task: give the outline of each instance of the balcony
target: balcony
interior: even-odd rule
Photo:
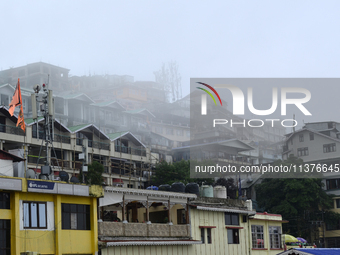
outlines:
[[[113,222],[109,222],[103,221],[105,222],[98,222],[98,235],[108,237],[158,237],[162,238],[167,237],[175,237],[179,238],[180,237],[190,238],[190,234],[189,225],[178,225],[160,224],[154,223],[150,224],[142,223],[131,223]]]
[[[146,150],[145,149],[141,149],[129,147],[123,146],[115,145],[115,150],[116,152],[120,152],[124,153],[129,154],[140,156],[144,156],[145,158],[146,154]]]
[[[13,134],[23,136],[25,135],[24,131],[19,127],[11,126],[0,124],[0,132],[6,133],[9,134]]]

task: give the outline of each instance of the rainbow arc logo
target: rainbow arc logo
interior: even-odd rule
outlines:
[[[220,97],[216,90],[211,86],[207,84],[201,82],[197,82],[197,83],[205,86],[215,93],[215,94],[218,98],[221,105],[222,107],[222,102]],[[215,104],[216,105],[217,105],[216,101],[214,97],[211,92],[206,89],[199,87],[197,87],[197,88],[206,92],[213,100]]]

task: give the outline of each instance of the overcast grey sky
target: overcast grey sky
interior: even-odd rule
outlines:
[[[105,74],[132,75],[137,80],[154,80],[153,72],[159,69],[163,62],[177,61],[182,78],[184,94],[189,92],[190,77],[339,77],[339,48],[340,42],[339,29],[340,17],[339,13],[340,1],[179,1],[73,1],[0,1],[1,14],[0,69],[5,69],[40,61],[68,68],[71,75]]]

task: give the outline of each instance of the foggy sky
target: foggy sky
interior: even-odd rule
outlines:
[[[340,2],[336,1],[180,1],[56,1],[25,1],[0,1],[1,16],[0,65],[1,70],[41,61],[70,69],[70,75],[106,74],[131,75],[137,80],[154,80],[153,72],[159,69],[163,62],[177,61],[182,78],[183,95],[189,93],[190,77],[339,77],[340,36],[338,32],[340,17],[338,13]]]

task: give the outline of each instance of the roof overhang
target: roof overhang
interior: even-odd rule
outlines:
[[[222,212],[226,212],[235,213],[251,215],[256,215],[256,212],[254,211],[244,210],[231,208],[227,208],[211,207],[202,206],[190,205],[196,207],[197,210],[211,211]]]
[[[127,132],[123,132],[118,136],[112,139],[109,140],[114,141],[121,138],[125,136],[130,140],[134,142],[134,144],[138,145],[138,144],[144,147],[145,148],[147,147],[136,137],[129,131],[125,131]]]

